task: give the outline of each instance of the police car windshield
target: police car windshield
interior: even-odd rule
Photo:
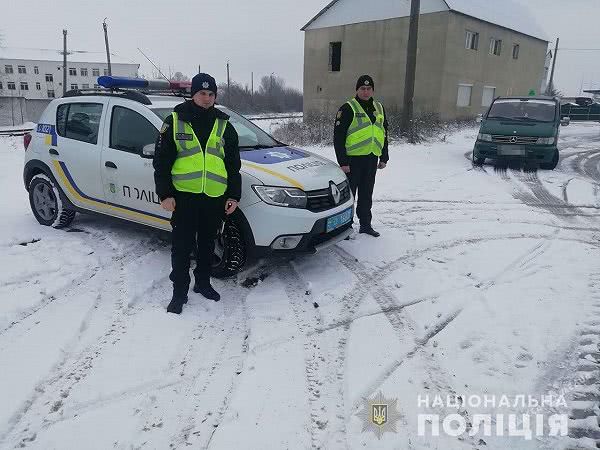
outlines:
[[[248,151],[256,149],[278,147],[284,145],[270,137],[267,133],[244,117],[224,107],[218,106],[221,110],[231,117],[229,120],[236,130],[239,137],[239,146],[241,151]],[[174,110],[171,108],[153,108],[152,110],[161,120],[165,120]]]

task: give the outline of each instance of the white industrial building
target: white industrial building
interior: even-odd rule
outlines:
[[[53,98],[63,96],[63,50],[20,48],[0,48],[0,97],[21,97],[28,100]],[[68,50],[67,55],[67,90],[94,88],[97,84],[97,77],[108,74],[108,65],[106,59],[106,53]],[[111,53],[111,67],[113,75],[135,77],[138,73],[139,65]]]

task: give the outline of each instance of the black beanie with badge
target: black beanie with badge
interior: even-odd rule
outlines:
[[[191,95],[194,96],[198,91],[202,90],[206,90],[210,91],[214,93],[216,98],[217,92],[217,86],[216,82],[214,78],[208,74],[204,73],[199,73],[193,77],[192,81],[191,90]]]
[[[372,77],[368,75],[363,75],[358,78],[358,80],[356,84],[356,90],[359,90],[360,87],[365,86],[369,86],[373,88],[374,90],[374,82]]]

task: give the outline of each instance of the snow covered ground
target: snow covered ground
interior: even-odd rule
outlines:
[[[167,233],[97,217],[79,215],[69,230],[56,230],[38,225],[30,211],[22,180],[23,151],[20,138],[0,138],[1,180],[0,269],[0,448],[78,449],[137,448],[286,449],[474,449],[596,448],[592,438],[600,439],[598,423],[600,316],[600,126],[576,124],[562,129],[560,166],[554,171],[524,172],[519,168],[486,166],[474,170],[468,157],[478,131],[468,128],[434,144],[392,146],[389,168],[379,172],[374,202],[374,227],[383,233],[379,240],[360,234],[323,253],[286,260],[266,260],[230,281],[214,281],[224,300],[215,304],[192,293],[181,317],[168,315],[170,250]],[[570,413],[571,437],[533,436],[533,440],[502,436],[418,436],[418,414],[457,414],[471,421],[477,412],[520,414],[532,411],[512,402],[517,395],[549,395],[564,395],[569,406],[563,412],[547,406],[538,409],[537,414]],[[395,399],[401,416],[395,430],[380,437],[364,431],[359,412],[380,391],[386,399]],[[510,397],[510,408],[423,406],[418,398],[453,395]],[[311,148],[317,152],[333,159],[332,148]],[[244,288],[243,280],[260,277],[265,280]]]

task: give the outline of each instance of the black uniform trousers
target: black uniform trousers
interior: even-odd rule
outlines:
[[[348,157],[350,170],[348,177],[352,193],[355,198],[358,190],[358,199],[356,208],[356,212],[361,226],[370,226],[372,218],[371,207],[372,209],[372,199],[379,158],[373,154],[365,156],[352,156]]]
[[[214,243],[218,229],[221,225],[224,217],[224,197],[213,198],[203,194],[196,194],[177,191],[175,195],[176,206],[171,219],[172,229],[172,250],[171,254],[172,268],[170,279],[173,283],[174,294],[187,295],[190,282],[190,256],[193,250],[196,250],[196,267],[194,271],[195,281],[201,285],[209,284],[211,266],[214,250]]]

